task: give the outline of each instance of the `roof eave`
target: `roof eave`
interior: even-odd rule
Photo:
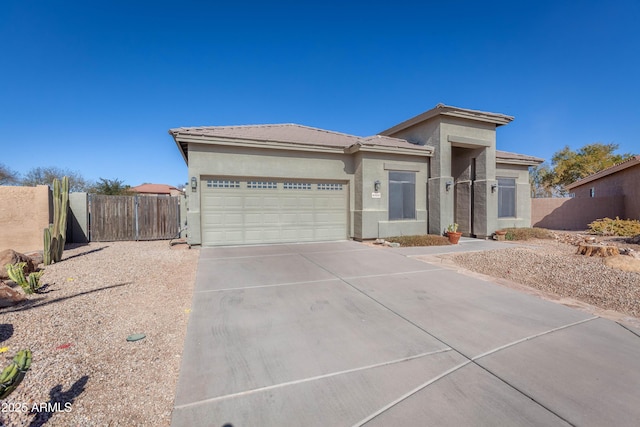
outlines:
[[[179,142],[177,136],[177,132],[173,133],[178,129],[170,129],[168,132],[173,138],[186,164],[188,165],[188,156],[187,154],[188,146],[187,144],[183,144]]]
[[[343,146],[338,146],[320,145],[316,144],[294,143],[287,141],[257,140],[249,139],[214,137],[202,135],[182,134],[175,135],[176,141],[186,144],[193,143],[208,145],[214,145],[229,146],[247,148],[257,148],[295,151],[318,152],[328,152],[343,153]]]
[[[398,147],[360,144],[358,143],[344,149],[345,153],[352,154],[358,152],[368,152],[392,154],[399,154],[417,156],[432,157],[435,148],[431,146],[420,146],[423,148],[417,149],[418,148]]]
[[[542,163],[543,163],[544,160],[540,159],[512,159],[496,158],[496,163],[499,164],[517,165],[526,166],[536,166]]]

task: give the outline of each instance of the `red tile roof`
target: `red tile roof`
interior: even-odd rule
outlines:
[[[173,186],[168,185],[164,184],[142,184],[131,188],[131,191],[138,193],[151,194],[165,194],[170,195],[173,193],[182,191]]]

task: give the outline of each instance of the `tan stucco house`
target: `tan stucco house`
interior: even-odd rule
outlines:
[[[496,150],[496,129],[513,121],[510,116],[453,107],[440,104],[434,108],[371,137],[361,137],[294,124],[194,127],[169,129],[188,167],[188,238],[191,245],[229,245],[353,239],[362,240],[402,235],[441,234],[450,223],[458,223],[462,232],[467,236],[486,237],[502,227],[529,227],[531,210],[527,167],[541,163],[543,159]]]
[[[636,155],[626,161],[610,167],[586,177],[566,186],[566,189],[573,194],[575,198],[593,198],[595,204],[600,199],[607,197],[622,196],[623,202],[620,211],[617,215],[621,218],[627,219],[640,219],[640,155]]]

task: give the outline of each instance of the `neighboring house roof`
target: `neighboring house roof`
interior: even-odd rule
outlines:
[[[481,121],[495,124],[497,126],[506,125],[512,121],[515,117],[497,113],[485,112],[477,110],[465,109],[452,106],[448,106],[444,104],[439,104],[432,109],[411,118],[403,122],[381,132],[380,135],[390,135],[430,119],[439,115],[469,119],[477,121]]]
[[[385,147],[431,153],[434,147],[413,144],[403,139],[381,136],[374,136],[365,138],[296,124],[268,124],[262,125],[191,127],[182,127],[169,130],[179,147],[187,162],[188,142],[206,143],[214,140],[218,143],[225,141],[235,144],[239,144],[243,142],[258,143],[263,146],[267,146],[271,143],[279,144],[280,148],[305,146],[335,148],[352,151],[356,151],[360,147]],[[277,148],[275,145],[270,148]]]
[[[604,177],[634,166],[640,165],[640,155],[637,155],[625,161],[588,176],[572,183],[564,187],[568,190],[576,188],[580,186]]]
[[[525,155],[521,154],[496,150],[496,162],[504,164],[513,164],[535,166],[543,162],[544,159],[532,156]]]
[[[178,188],[169,185],[163,184],[143,184],[131,188],[130,190],[137,193],[152,194],[165,194],[170,195],[176,192],[182,192]]]

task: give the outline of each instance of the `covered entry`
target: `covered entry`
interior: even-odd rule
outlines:
[[[341,182],[289,180],[262,178],[204,177],[201,182],[201,222],[202,244],[210,246],[220,245],[276,243],[339,240],[347,239],[347,228],[348,184]]]

